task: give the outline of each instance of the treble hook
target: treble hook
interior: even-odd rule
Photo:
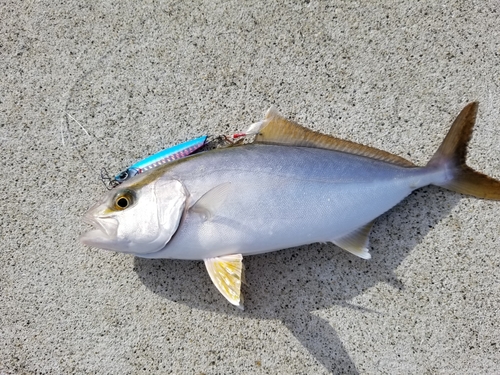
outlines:
[[[109,174],[105,167],[102,167],[101,170],[100,174],[100,178],[107,190],[110,190],[119,185],[119,182],[109,176]]]

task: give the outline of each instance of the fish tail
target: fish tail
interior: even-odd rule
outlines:
[[[447,135],[437,151],[426,166],[429,168],[434,168],[446,170],[446,175],[448,176],[444,182],[435,184],[447,189],[464,194],[471,195],[480,198],[495,200],[500,200],[500,181],[494,179],[486,175],[476,171],[466,165],[467,146],[471,138],[476,118],[478,107],[478,102],[471,102],[460,113],[453,123]]]

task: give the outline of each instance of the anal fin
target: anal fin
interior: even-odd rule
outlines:
[[[234,254],[220,257],[205,259],[204,262],[210,277],[215,286],[230,303],[242,309],[243,309],[243,297],[241,294],[241,284],[244,280],[244,267],[242,261],[243,258],[241,254]]]
[[[366,259],[372,259],[368,248],[369,236],[373,223],[373,221],[340,238],[331,241],[336,245],[349,252],[361,258]]]

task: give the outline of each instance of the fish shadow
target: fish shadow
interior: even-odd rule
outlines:
[[[244,261],[246,270],[246,285],[243,289],[245,300],[245,310],[241,311],[225,301],[213,285],[202,262],[159,259],[134,258],[134,269],[146,287],[163,298],[195,308],[223,314],[245,316],[250,318],[280,320],[319,363],[331,373],[359,374],[337,333],[328,321],[310,312],[330,308],[335,305],[361,310],[367,314],[378,314],[378,312],[349,305],[349,301],[380,282],[385,282],[401,290],[405,286],[395,277],[394,271],[414,247],[422,241],[428,232],[446,217],[463,196],[430,185],[415,192],[400,204],[377,219],[370,237],[372,259],[368,261],[358,258],[332,245],[315,244],[261,255],[246,257]]]

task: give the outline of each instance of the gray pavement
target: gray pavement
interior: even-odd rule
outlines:
[[[240,130],[258,119],[273,104],[286,116],[316,130],[384,149],[423,165],[436,150],[457,113],[468,101],[480,100],[479,120],[470,148],[470,165],[500,179],[500,6],[498,1],[305,1],[301,2],[203,1],[153,1],[95,2],[70,0],[65,2],[7,1],[0,4],[0,140],[3,164],[0,173],[1,244],[0,249],[0,374],[492,374],[500,372],[500,203],[470,198],[434,187],[422,188],[376,221],[371,237],[372,260],[361,260],[334,246],[317,244],[246,258],[245,312],[230,306],[211,284],[202,262],[140,259],[81,246],[77,236],[87,228],[80,220],[85,211],[105,190],[98,178],[102,166],[113,172],[157,150],[205,133],[217,134]]]

